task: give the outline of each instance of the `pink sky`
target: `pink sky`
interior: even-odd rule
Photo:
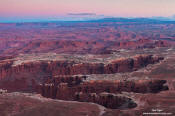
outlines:
[[[12,17],[19,16],[23,17],[24,16],[36,16],[40,17],[44,16],[48,17],[64,15],[68,13],[90,13],[103,14],[109,16],[122,16],[126,17],[131,16],[135,17],[139,16],[140,17],[161,16],[170,16],[175,14],[175,0],[0,0],[0,17],[6,17],[10,16]]]

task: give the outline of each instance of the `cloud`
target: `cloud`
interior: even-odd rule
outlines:
[[[90,20],[101,19],[107,17],[107,16],[101,14],[91,13],[68,13],[67,16],[65,16],[66,19],[77,20]]]
[[[96,16],[96,14],[94,13],[68,13],[68,15],[75,16]]]

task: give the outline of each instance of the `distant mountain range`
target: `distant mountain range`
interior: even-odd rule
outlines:
[[[22,19],[18,18],[4,18],[0,17],[0,23],[14,23],[37,22],[141,22],[145,23],[143,22],[158,23],[167,22],[171,21],[169,22],[175,21],[175,15],[170,17],[153,17],[143,18],[135,17],[137,18],[128,17],[130,18],[126,17],[112,17],[101,15],[82,13],[80,14],[75,14],[69,13],[67,16],[63,17],[47,18],[20,18]]]
[[[166,19],[168,20],[157,18],[100,18],[102,19],[97,19],[83,20],[79,20],[75,21],[77,20],[71,21],[50,21],[53,22],[65,22],[65,23],[69,22],[80,23],[78,22],[82,23],[80,22],[91,23],[101,23],[114,22],[124,24],[131,24],[129,23],[138,24],[148,24],[146,23],[153,24],[159,24],[166,23],[166,24],[170,23],[173,24],[171,23],[175,24],[175,20]]]
[[[154,19],[166,21],[175,21],[175,15],[174,15],[170,17],[152,17],[152,19]]]

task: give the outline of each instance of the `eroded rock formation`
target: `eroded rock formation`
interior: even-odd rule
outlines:
[[[86,102],[93,102],[105,106],[105,107],[114,109],[117,108],[131,108],[136,107],[136,105],[132,100],[132,99],[126,96],[122,96],[118,95],[124,92],[149,93],[154,93],[168,89],[168,87],[163,85],[167,82],[163,80],[151,80],[129,81],[120,81],[122,80],[116,81],[89,81],[85,79],[89,78],[85,74],[110,74],[122,72],[129,72],[137,70],[146,66],[149,64],[153,64],[158,62],[164,58],[150,55],[139,55],[131,58],[123,58],[111,60],[110,62],[102,63],[80,62],[63,60],[53,61],[44,60],[46,61],[27,62],[15,61],[15,59],[11,59],[7,61],[1,62],[0,67],[0,71],[1,81],[0,86],[1,88],[13,91],[15,90],[24,91],[36,91],[45,97],[64,100]]]
[[[13,91],[18,90],[26,90],[26,91],[30,90],[34,91],[38,83],[42,83],[46,81],[46,80],[53,79],[53,77],[60,75],[67,75],[67,76],[71,75],[75,75],[82,74],[80,75],[93,74],[110,74],[124,72],[129,72],[137,70],[148,65],[149,64],[153,64],[158,62],[164,58],[160,57],[157,57],[150,55],[139,55],[141,56],[137,56],[130,58],[124,58],[110,61],[109,63],[90,63],[92,62],[87,63],[87,62],[78,63],[74,61],[61,60],[59,61],[38,61],[26,62],[18,64],[14,64],[14,62],[22,62],[20,61],[14,61],[14,59],[12,59],[5,61],[2,60],[0,63],[0,77],[1,81],[0,83],[0,87],[6,89]],[[77,81],[72,81],[75,79],[79,79],[79,84],[81,81],[78,76],[78,78],[66,78],[69,79],[62,82],[64,83],[68,83],[69,85],[73,84],[71,85],[77,84]]]
[[[51,96],[54,98],[69,100],[73,100],[75,96],[74,96],[76,92],[89,93],[96,93],[98,94],[103,92],[116,93],[120,93],[124,91],[127,92],[146,93],[155,93],[163,90],[167,90],[168,89],[166,85],[165,87],[164,84],[167,82],[163,80],[140,80],[138,81],[117,81],[113,82],[109,81],[97,81],[85,82],[72,86],[71,87],[68,83],[64,83],[62,82],[58,84],[56,81],[56,83],[40,84],[38,88],[40,94],[41,92],[43,96],[47,97]],[[52,92],[55,91],[55,93]],[[66,92],[67,94],[67,95],[65,94]],[[62,96],[66,95],[65,96],[65,97]]]
[[[84,82],[74,85],[66,83],[63,83],[63,81],[56,81],[54,79],[52,83],[45,84],[41,84],[37,87],[38,91],[42,96],[50,98],[65,100],[85,102],[94,102],[109,108],[117,108],[122,107],[123,104],[125,104],[125,108],[131,108],[136,106],[136,104],[130,99],[125,96],[122,97],[117,95],[123,92],[127,92],[146,93],[156,93],[160,91],[167,90],[168,90],[168,87],[163,85],[167,82],[164,80],[149,80],[129,81],[114,81],[116,82],[108,81],[98,81]],[[77,83],[80,81],[76,80],[78,81]]]
[[[99,63],[76,63],[73,61],[47,61],[33,62],[23,63],[19,65],[13,65],[13,62],[7,62],[1,63],[0,70],[0,78],[8,77],[12,75],[18,74],[22,72],[29,73],[44,72],[52,76],[59,75],[68,75],[87,74],[109,74],[123,72],[130,72],[146,66],[149,64],[153,64],[158,62],[161,60],[163,60],[163,57],[155,57],[151,55],[139,55],[141,56],[136,56],[132,58],[126,58],[118,59],[107,64]]]

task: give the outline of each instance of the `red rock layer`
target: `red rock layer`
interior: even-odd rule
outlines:
[[[61,53],[78,53],[85,54],[89,53],[96,54],[108,54],[112,53],[113,50],[124,49],[133,49],[150,48],[161,47],[165,47],[169,46],[169,43],[168,42],[159,40],[155,41],[147,39],[138,39],[140,40],[130,41],[131,40],[125,41],[97,41],[93,40],[88,41],[68,40],[34,40],[18,41],[10,42],[12,41],[6,41],[0,42],[0,54],[19,55],[17,54],[24,53],[46,53],[50,52]]]
[[[68,75],[87,74],[109,74],[123,72],[130,72],[146,66],[149,64],[153,64],[158,62],[164,58],[160,57],[154,57],[151,55],[143,55],[145,56],[140,55],[142,56],[138,56],[131,58],[122,59],[114,61],[108,64],[98,63],[91,64],[93,63],[84,63],[76,64],[75,62],[59,61],[51,61],[47,62],[45,61],[37,62],[33,62],[25,63],[20,65],[14,66],[12,66],[12,62],[2,63],[0,67],[0,78],[3,78],[11,76],[16,74],[25,73],[31,73],[44,72],[52,76],[59,75]]]
[[[153,81],[147,80],[141,80],[139,81],[118,81],[114,82],[106,81],[101,81],[85,82],[75,86],[68,86],[68,83],[61,83],[57,85],[53,83],[47,84],[41,84],[38,86],[38,90],[43,96],[47,97],[51,97],[59,99],[68,100],[74,100],[75,98],[75,94],[76,92],[89,93],[96,93],[98,94],[103,92],[114,93],[119,93],[123,91],[129,92],[144,93],[155,93],[163,90],[167,90],[168,89],[166,85],[165,87],[164,84],[167,82],[163,80],[151,80]]]
[[[66,100],[73,100],[83,102],[92,102],[97,103],[109,108],[117,108],[122,106],[122,104],[124,104],[128,103],[128,105],[124,107],[134,107],[136,106],[134,102],[132,102],[132,100],[126,97],[117,96],[113,94],[107,94],[103,92],[112,93],[118,94],[124,91],[127,92],[146,93],[154,93],[165,90],[168,90],[168,87],[163,85],[167,82],[163,80],[149,80],[129,81],[114,81],[116,82],[108,81],[99,81],[83,82],[77,85],[69,86],[69,84],[67,83],[59,83],[54,81],[54,83],[46,84],[40,84],[38,87],[38,93],[45,97],[57,99]]]
[[[80,74],[84,75],[89,74],[109,74],[123,72],[130,72],[146,66],[149,64],[153,64],[158,62],[164,58],[160,57],[154,57],[151,55],[146,55],[142,56],[138,56],[131,58],[122,59],[113,61],[112,62],[108,64],[99,63],[91,64],[93,63],[88,63],[76,64],[75,62],[61,61],[46,61],[34,62],[24,63],[20,65],[15,66],[11,66],[13,65],[13,61],[9,61],[9,62],[5,61],[0,63],[0,80],[1,78],[0,84],[0,88],[2,88],[7,89],[12,91],[19,90],[33,90],[37,84],[38,83],[42,83],[49,79],[49,78],[53,79],[52,78],[58,75],[75,75]]]

